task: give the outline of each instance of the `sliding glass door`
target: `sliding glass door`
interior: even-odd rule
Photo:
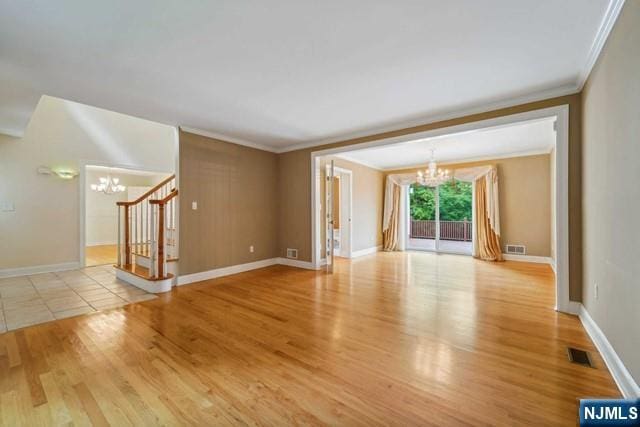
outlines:
[[[438,205],[437,250],[442,252],[468,254],[472,253],[472,183],[456,180],[452,180],[438,187]]]
[[[451,253],[472,254],[472,183],[456,180],[452,180],[436,188],[422,186],[414,183],[409,189],[409,234],[408,249],[426,250]]]

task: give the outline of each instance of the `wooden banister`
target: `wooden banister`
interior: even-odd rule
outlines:
[[[177,189],[173,189],[165,198],[161,199],[153,199],[149,200],[149,204],[165,205],[168,201],[172,199],[178,195],[178,191]]]
[[[133,201],[121,201],[115,203],[119,206],[129,206],[137,204],[141,202],[148,197],[175,178],[175,175],[172,175],[167,178],[159,183],[155,186],[139,197]]]
[[[160,182],[135,200],[116,202],[118,213],[118,267],[123,268],[132,268],[140,257],[148,257],[150,261],[149,272],[150,280],[159,280],[168,277],[166,262],[168,258],[177,259],[176,254],[167,246],[175,247],[175,211],[176,205],[173,199],[178,195],[178,191],[175,187],[175,175],[171,175]],[[124,227],[120,227],[123,220]]]

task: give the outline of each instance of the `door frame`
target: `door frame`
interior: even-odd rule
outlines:
[[[79,175],[78,173],[79,184],[79,268],[85,268],[86,260],[86,194],[87,188],[86,184],[87,174],[87,167],[94,166],[129,170],[133,172],[146,172],[158,174],[171,174],[171,172],[166,172],[154,170],[143,166],[110,163],[102,161],[94,161],[81,159],[79,162]],[[115,202],[114,207],[115,210]]]
[[[456,133],[477,131],[490,127],[509,125],[537,119],[550,118],[556,118],[556,176],[555,187],[556,217],[556,245],[555,275],[556,299],[555,310],[574,314],[578,303],[569,301],[569,202],[568,198],[569,182],[569,104],[561,105],[476,121],[433,129],[394,137],[384,138],[372,141],[312,151],[310,156],[311,170],[311,192],[310,196],[311,212],[311,225],[310,229],[312,249],[312,267],[319,270],[322,262],[319,249],[320,238],[318,217],[319,213],[319,188],[318,184],[320,157],[335,154],[366,148],[377,147]]]
[[[348,258],[352,258],[353,250],[353,220],[352,222],[353,214],[353,172],[348,169],[334,165],[334,177],[338,174],[344,174],[349,176],[349,195],[348,210],[349,214],[348,229],[349,245],[348,250],[346,254],[343,253],[341,244],[340,254],[339,257]],[[328,172],[331,166],[328,163],[325,167],[325,172],[328,177]],[[325,196],[324,194],[325,206],[327,202],[326,186],[325,189]],[[340,232],[342,237],[342,225]],[[342,220],[340,223],[343,224]],[[342,213],[342,207],[341,210]]]

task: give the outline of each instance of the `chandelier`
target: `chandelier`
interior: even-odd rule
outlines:
[[[112,178],[110,174],[108,174],[107,177],[99,177],[99,184],[91,184],[91,188],[93,191],[102,192],[108,195],[126,191],[126,186],[119,184],[119,178]]]
[[[417,171],[417,182],[421,185],[429,187],[436,187],[444,183],[450,179],[449,172],[450,171],[446,170],[438,169],[434,156],[434,151],[435,150],[431,149],[431,158],[428,164],[428,169],[421,171]]]

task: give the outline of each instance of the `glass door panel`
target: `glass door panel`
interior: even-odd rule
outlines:
[[[424,186],[417,184],[412,184],[409,188],[409,241],[407,246],[412,249],[430,250],[435,252],[436,248],[437,229],[436,216],[437,195],[434,188]]]
[[[438,220],[436,246],[437,250],[443,252],[470,254],[472,253],[472,183],[461,181],[454,179],[438,187],[437,207],[438,209]]]

